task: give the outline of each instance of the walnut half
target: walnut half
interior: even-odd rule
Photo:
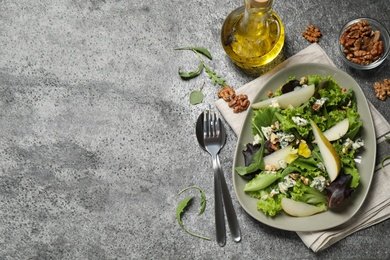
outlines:
[[[310,42],[319,42],[319,39],[322,35],[321,31],[312,24],[308,24],[308,28],[304,31],[302,32],[302,36],[307,40]]]
[[[218,92],[218,97],[219,97],[228,102],[235,98],[235,90],[229,86],[226,85],[221,89]]]
[[[390,96],[390,80],[386,79],[385,78],[383,82],[375,82],[374,84],[374,88],[376,95],[377,98],[383,101],[387,99],[388,96]]]

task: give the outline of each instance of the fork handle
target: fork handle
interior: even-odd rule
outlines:
[[[224,214],[223,209],[222,193],[221,180],[221,170],[219,166],[218,168],[219,162],[218,157],[214,156],[213,157],[214,180],[214,187],[215,209],[215,215],[216,235],[216,239],[219,246],[223,247],[226,243],[226,230]]]
[[[223,173],[222,169],[220,165],[219,157],[217,154],[217,163],[219,167],[220,171],[221,183],[222,192],[225,209],[228,222],[232,237],[235,242],[240,242],[241,240],[241,233],[237,217],[231,198],[227,184],[225,179]]]

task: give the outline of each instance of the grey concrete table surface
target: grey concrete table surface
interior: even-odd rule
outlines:
[[[233,192],[231,170],[236,137],[229,127],[227,143],[220,156],[242,230],[242,243],[234,243],[228,234],[226,247],[220,248],[214,240],[206,241],[192,237],[179,228],[175,216],[176,205],[186,195],[199,193],[193,190],[178,196],[180,190],[190,185],[197,185],[204,189],[208,202],[205,213],[197,218],[197,198],[184,219],[186,226],[194,232],[214,237],[212,171],[210,157],[197,145],[194,128],[196,119],[202,110],[215,103],[217,87],[212,85],[205,74],[189,81],[181,80],[177,72],[178,68],[191,69],[198,63],[192,52],[174,51],[175,47],[194,45],[210,49],[214,59],[207,64],[224,77],[230,85],[236,88],[252,80],[233,66],[226,56],[220,44],[220,30],[225,17],[234,9],[243,4],[243,0],[227,1],[218,0],[168,1],[83,0],[47,1],[1,0],[0,6],[0,259],[318,259],[388,259],[390,255],[389,242],[390,220],[351,235],[324,251],[316,254],[307,248],[295,233],[274,229],[254,220],[245,213],[238,203]],[[319,44],[339,67],[357,80],[367,97],[386,118],[390,119],[389,102],[376,99],[372,86],[375,81],[390,77],[390,59],[377,69],[369,72],[359,72],[346,67],[338,57],[336,45],[338,32],[341,26],[351,18],[365,16],[376,18],[390,29],[390,8],[387,1],[362,0],[350,1],[324,0],[286,1],[274,0],[274,9],[282,19],[286,30],[286,57],[291,56],[310,44],[300,35],[309,22],[320,28],[323,34]],[[203,83],[206,97],[202,104],[195,106],[189,104],[188,96],[191,91],[200,88]]]

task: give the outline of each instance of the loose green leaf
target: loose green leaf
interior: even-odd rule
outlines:
[[[177,50],[190,50],[194,52],[198,57],[201,63],[198,67],[198,71],[188,72],[190,73],[181,72],[179,69],[179,75],[184,79],[189,79],[198,76],[202,71],[203,67],[204,67],[209,77],[212,81],[213,85],[217,84],[223,87],[224,86],[226,85],[226,81],[219,75],[208,67],[205,63],[201,55],[199,54],[201,54],[212,60],[212,58],[211,54],[207,49],[200,47],[181,47],[179,48],[174,49]]]
[[[182,223],[181,215],[183,214],[187,207],[190,202],[192,201],[193,197],[194,196],[191,196],[184,198],[178,205],[176,209],[176,217],[180,226],[184,228],[183,221]]]
[[[211,54],[207,49],[200,47],[197,47],[193,48],[193,50],[202,54],[211,60],[212,60],[212,58]]]
[[[198,104],[202,102],[204,98],[204,95],[201,90],[195,90],[190,93],[190,102],[193,106],[194,105]]]
[[[190,186],[180,191],[179,194],[180,194],[185,191],[189,189],[194,188],[199,190],[201,194],[201,206],[200,211],[198,215],[204,214],[202,213],[204,212],[206,205],[206,197],[204,192],[200,187],[196,186]]]
[[[184,213],[188,206],[188,205],[193,198],[193,196],[189,196],[189,197],[184,198],[178,205],[176,209],[176,217],[179,224],[181,228],[191,235],[193,236],[207,240],[210,240],[210,238],[206,237],[193,233],[186,228],[185,227],[182,221],[181,217],[183,213]]]
[[[201,53],[202,54],[211,60],[212,60],[212,58],[211,54],[206,48],[200,47],[191,47],[190,46],[186,47],[177,48],[174,50],[191,50],[195,52]]]
[[[380,164],[383,171],[384,171],[384,165],[385,161],[389,160],[390,159],[390,155],[387,156],[382,160]],[[386,136],[385,137],[386,140],[390,140],[390,135]]]
[[[204,65],[203,67],[203,63],[201,63],[198,65],[198,69],[196,71],[184,72],[179,69],[178,72],[181,78],[187,80],[198,76],[202,72]]]
[[[205,69],[209,76],[209,77],[212,81],[213,85],[215,85],[217,84],[223,87],[224,86],[226,85],[226,81],[223,79],[222,79],[220,75],[218,75],[208,67],[205,65],[204,64]]]
[[[385,161],[389,160],[390,159],[390,155],[388,156],[387,156],[382,160],[380,164],[383,171],[384,171],[384,165]]]

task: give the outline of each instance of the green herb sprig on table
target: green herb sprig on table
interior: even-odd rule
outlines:
[[[382,160],[380,164],[383,171],[384,171],[384,165],[385,161],[389,160],[390,159],[390,155],[389,155],[384,158]],[[385,136],[386,141],[387,140],[390,140],[390,136]]]
[[[188,207],[193,198],[193,196],[189,196],[180,201],[176,209],[176,217],[179,224],[181,228],[191,235],[202,239],[209,240],[210,240],[210,238],[196,234],[188,230],[184,225],[181,217],[182,215]],[[189,189],[194,188],[199,190],[201,194],[200,210],[198,214],[198,216],[202,215],[205,209],[206,205],[206,198],[205,194],[203,190],[197,186],[190,186],[180,191],[179,194],[180,194]]]
[[[194,52],[197,56],[199,60],[199,64],[196,70],[187,72],[183,71],[179,68],[178,73],[181,78],[185,80],[188,80],[198,76],[202,73],[203,69],[206,71],[213,84],[214,85],[218,84],[222,87],[226,85],[226,81],[209,67],[206,64],[202,56],[202,55],[206,57],[210,60],[212,60],[212,56],[210,52],[206,48],[200,47],[181,47],[179,48],[175,48],[175,50],[189,50]],[[190,101],[193,105],[201,103],[203,101],[204,95],[202,91],[203,87],[199,90],[192,91],[190,95]]]

